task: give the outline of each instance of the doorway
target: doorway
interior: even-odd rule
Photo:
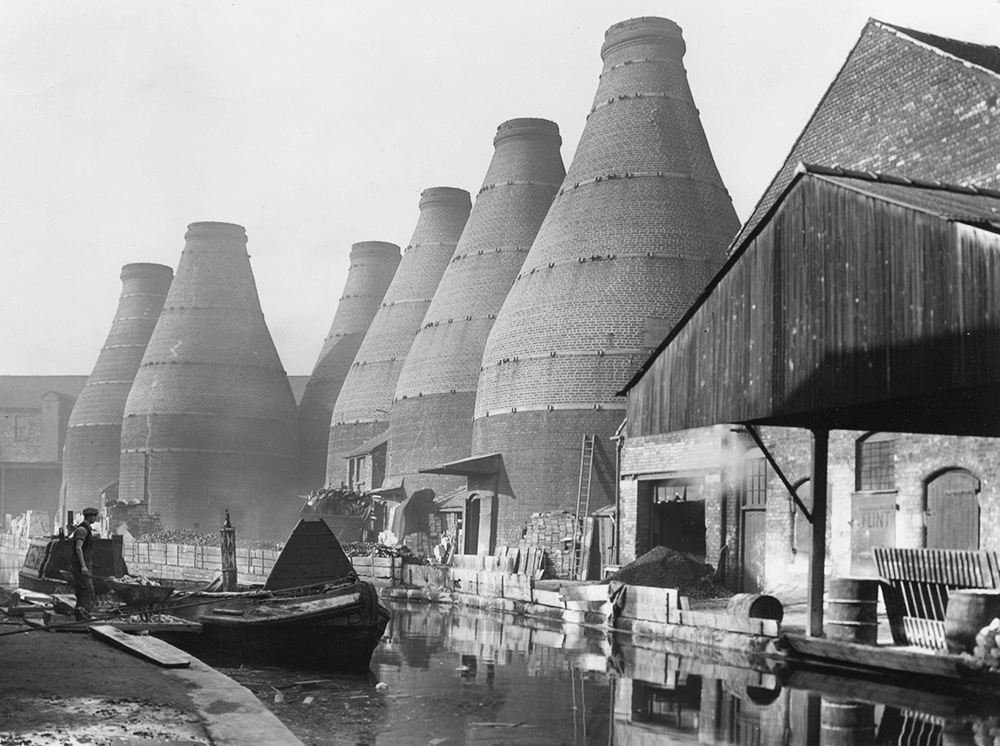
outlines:
[[[978,499],[980,480],[972,474],[962,469],[951,469],[937,475],[926,484],[925,493],[926,528],[926,548],[978,550],[980,541],[980,511]]]

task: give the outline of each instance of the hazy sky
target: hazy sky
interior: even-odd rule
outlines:
[[[746,218],[870,18],[967,41],[1000,45],[1000,0],[766,1],[568,0],[432,0],[272,2],[1,0],[0,16],[0,374],[89,374],[113,320],[122,264],[153,261],[177,268],[187,223],[206,220],[240,223],[247,228],[251,261],[268,325],[289,374],[309,374],[331,322],[346,278],[352,242],[383,239],[406,246],[417,218],[419,193],[429,186],[456,186],[477,193],[492,155],[496,125],[515,117],[543,117],[559,123],[563,138],[562,156],[568,168],[597,87],[603,34],[610,24],[643,14],[667,17],[681,25],[687,45],[685,67],[717,163],[741,219]]]

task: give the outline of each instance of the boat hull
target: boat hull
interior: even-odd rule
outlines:
[[[347,581],[313,588],[270,593],[258,591],[228,594],[189,593],[174,601],[174,607],[165,609],[168,613],[202,623],[202,631],[196,642],[200,653],[238,659],[243,662],[298,664],[342,670],[366,670],[389,621],[389,613],[380,602],[374,586],[363,581]]]

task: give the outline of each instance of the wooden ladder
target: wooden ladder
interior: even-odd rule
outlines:
[[[589,508],[592,484],[595,443],[595,434],[585,434],[582,438],[581,454],[578,491],[575,515],[575,526],[573,546],[573,578],[581,579],[585,570],[584,563],[585,558],[589,560],[585,551],[585,545],[589,548],[589,537],[584,537],[584,530],[589,512]]]

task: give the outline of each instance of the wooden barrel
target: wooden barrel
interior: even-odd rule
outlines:
[[[946,646],[950,653],[971,653],[975,645],[975,636],[995,618],[1000,617],[1000,590],[960,589],[949,592],[944,625]]]
[[[827,612],[825,626],[825,632],[828,639],[872,645],[877,643],[878,627],[877,606],[879,585],[877,579],[869,578],[846,578],[830,578],[827,584]]]
[[[772,619],[781,622],[783,618],[783,606],[778,599],[770,595],[741,593],[731,597],[728,602],[727,611],[730,615],[742,618],[751,618]]]
[[[874,705],[864,703],[823,698],[821,703],[820,730],[820,745],[825,746],[873,746],[876,735]]]

